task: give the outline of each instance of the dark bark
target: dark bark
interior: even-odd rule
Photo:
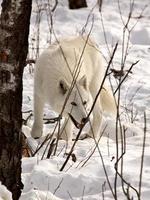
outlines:
[[[77,9],[85,7],[87,7],[87,5],[86,0],[69,0],[69,8],[72,9]]]
[[[26,62],[26,58],[28,50],[28,39],[30,19],[31,9],[32,0],[3,0],[2,6],[2,10],[0,20],[0,181],[11,191],[13,196],[13,200],[19,199],[23,185],[21,181],[21,161],[22,139],[21,133],[22,117],[21,108],[22,110],[22,81],[23,69]]]
[[[103,0],[98,0],[99,11],[100,11],[101,13],[102,9]]]

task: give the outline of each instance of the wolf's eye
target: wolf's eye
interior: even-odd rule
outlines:
[[[83,101],[83,105],[86,105],[87,103],[87,101]]]
[[[74,102],[71,102],[71,105],[76,106],[78,105]]]

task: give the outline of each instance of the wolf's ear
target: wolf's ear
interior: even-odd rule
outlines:
[[[87,82],[87,78],[85,74],[79,81],[78,83],[86,89],[88,88]]]
[[[66,93],[69,88],[69,87],[68,83],[64,80],[60,80],[59,82],[59,86],[60,90],[63,95],[66,94]]]

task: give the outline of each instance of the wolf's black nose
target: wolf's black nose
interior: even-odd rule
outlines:
[[[87,123],[88,119],[87,116],[86,118],[82,118],[81,123],[83,124]]]

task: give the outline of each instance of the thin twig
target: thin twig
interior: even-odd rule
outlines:
[[[54,191],[53,194],[54,196],[60,187],[63,181],[63,177]]]
[[[127,72],[121,81],[120,81],[118,86],[114,92],[115,95],[117,91],[118,91],[122,84],[128,76],[128,75],[131,71],[134,65],[135,66],[137,63],[138,65],[139,60],[134,63],[132,63],[132,64],[128,70],[127,71]]]
[[[140,176],[139,185],[139,200],[141,197],[141,193],[142,185],[142,181],[143,167],[144,163],[145,149],[146,138],[147,126],[146,112],[144,112],[144,130],[143,145],[142,151],[141,162]]]
[[[78,133],[72,146],[70,152],[69,152],[67,157],[65,161],[60,169],[60,171],[64,171],[63,170],[68,162],[73,152],[75,146],[78,140],[85,125],[85,122],[80,129]]]

